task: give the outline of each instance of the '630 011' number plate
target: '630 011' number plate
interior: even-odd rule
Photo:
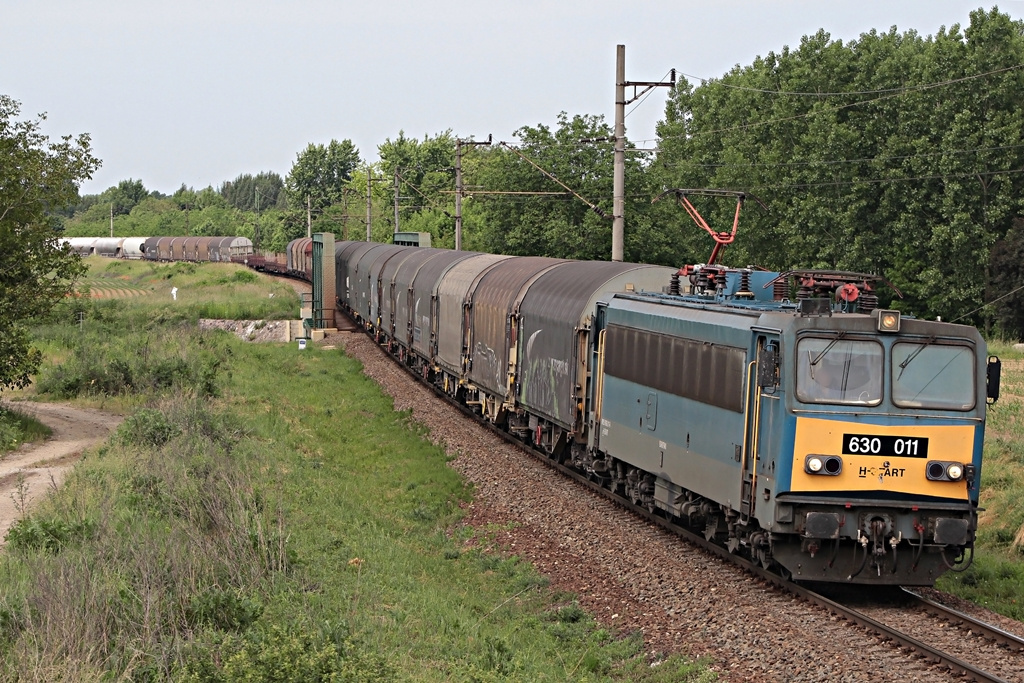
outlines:
[[[912,437],[854,434],[843,434],[843,454],[894,457],[909,457],[926,458],[928,454],[928,437]]]

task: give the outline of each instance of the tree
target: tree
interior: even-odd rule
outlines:
[[[32,348],[25,321],[46,311],[69,293],[74,281],[85,269],[74,253],[58,244],[56,212],[78,201],[78,186],[99,167],[100,161],[92,156],[89,135],[65,136],[55,143],[39,131],[45,116],[29,121],[19,121],[20,103],[0,94],[0,390],[28,385],[41,360],[40,350]]]
[[[262,172],[254,176],[250,174],[241,174],[232,181],[227,181],[222,184],[219,191],[228,204],[239,210],[248,211],[263,211],[277,206],[279,193],[284,188],[284,182],[280,175],[274,172]]]
[[[150,195],[142,181],[130,179],[120,181],[117,186],[110,187],[100,195],[98,204],[108,206],[113,205],[113,215],[128,215],[133,208]]]
[[[388,180],[394,179],[397,170],[399,190],[399,229],[404,231],[430,232],[433,246],[454,247],[454,196],[451,192],[455,185],[454,172],[456,140],[448,130],[433,137],[424,136],[422,140],[406,137],[402,130],[394,141],[389,138],[378,147],[381,175]],[[394,183],[381,183],[381,189],[389,190],[393,207]],[[393,226],[393,212],[387,212],[384,219]]]
[[[684,82],[671,95],[659,132],[659,155],[652,167],[664,188],[718,188],[748,191],[768,202],[771,212],[744,211],[744,236],[724,254],[728,265],[756,264],[774,269],[805,267],[881,272],[899,286],[906,298],[890,304],[929,317],[957,318],[974,311],[965,321],[980,323],[987,310],[979,308],[989,280],[990,252],[1020,214],[1024,192],[1024,116],[1018,102],[1024,83],[1024,24],[996,11],[976,10],[967,29],[953,26],[925,39],[913,32],[868,32],[845,44],[822,31],[804,38],[796,50],[785,48],[696,87]],[[708,210],[712,226],[730,225],[729,205]],[[690,229],[688,240],[706,238]],[[677,210],[675,220],[686,222],[686,216]]]
[[[570,115],[562,111],[555,131],[544,125],[520,128],[515,134],[519,140],[518,153],[504,147],[478,148],[464,157],[463,166],[468,185],[509,194],[483,194],[462,206],[465,213],[478,213],[482,235],[467,242],[496,253],[604,260],[611,257],[611,221],[613,186],[613,146],[607,142],[585,142],[609,139],[613,132],[602,116]],[[626,163],[627,225],[626,260],[650,263],[675,263],[672,235],[651,229],[650,202],[655,193],[649,187],[641,153],[630,153]],[[571,194],[537,167],[553,175],[587,202]]]
[[[1024,339],[1024,279],[1024,218],[1017,218],[1005,238],[994,245],[991,258],[991,275],[987,299],[994,302],[994,317],[1000,335],[1017,340]]]
[[[306,149],[299,153],[285,181],[286,192],[288,196],[289,206],[297,210],[306,208],[309,197],[312,208],[321,211],[325,208],[342,201],[344,190],[360,160],[358,151],[352,142],[347,139],[340,142],[332,139],[328,145],[316,144],[309,144]]]

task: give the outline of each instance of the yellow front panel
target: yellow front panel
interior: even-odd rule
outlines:
[[[926,463],[933,460],[952,461],[968,464],[972,462],[975,427],[971,425],[917,426],[884,426],[802,417],[797,419],[794,449],[791,491],[797,492],[836,491],[889,491],[920,495],[962,499],[968,499],[966,482],[931,481],[926,478]],[[906,440],[928,438],[927,457],[910,457],[843,454],[843,434],[867,434],[902,438]],[[843,460],[843,471],[837,476],[807,474],[804,470],[805,459],[808,454],[841,456]]]

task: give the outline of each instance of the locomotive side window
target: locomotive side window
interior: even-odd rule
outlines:
[[[878,405],[882,400],[883,354],[882,346],[876,342],[844,339],[840,336],[829,338],[805,337],[799,341],[797,348],[797,374],[796,393],[798,400],[807,403],[819,403],[849,405]]]
[[[892,399],[895,405],[902,407],[915,407],[958,410],[971,410],[976,404],[975,354],[972,348],[961,345],[900,342],[892,346]]]
[[[736,412],[742,412],[745,353],[742,349],[612,324],[607,326],[605,372],[609,375],[673,394]]]

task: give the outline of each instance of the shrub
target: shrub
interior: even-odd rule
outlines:
[[[95,534],[96,524],[91,520],[69,521],[57,519],[43,519],[29,516],[17,521],[7,532],[6,541],[9,547],[16,549],[42,549],[56,553],[68,545],[91,537]]]
[[[223,352],[217,345],[207,343],[200,334],[189,331],[178,330],[154,339],[151,333],[130,334],[122,340],[111,340],[98,334],[66,337],[65,341],[72,349],[71,357],[60,365],[45,369],[36,384],[40,392],[62,398],[72,398],[83,395],[105,395],[110,396],[151,392],[160,393],[172,389],[196,390],[202,397],[219,395],[218,376],[222,361],[219,355]]]
[[[171,423],[163,412],[155,409],[143,408],[127,418],[118,428],[114,438],[117,442],[127,445],[158,447],[165,444],[180,433],[180,428],[175,424]]]
[[[242,596],[234,592],[215,588],[211,588],[193,597],[186,611],[186,619],[192,626],[208,626],[225,631],[241,631],[247,628],[262,615],[263,607],[259,602]]]
[[[206,642],[196,642],[191,647],[180,670],[174,676],[174,680],[193,682],[276,681],[283,683],[300,683],[322,681],[373,683],[393,680],[396,673],[383,657],[360,647],[348,637],[306,629],[272,625],[264,628],[254,628],[241,635],[214,633],[208,635]]]
[[[258,276],[252,271],[240,269],[235,271],[228,281],[232,283],[238,283],[247,284],[256,283],[258,280]]]
[[[0,604],[0,645],[6,644],[14,641],[24,627],[25,620],[21,609],[5,604]]]
[[[14,418],[11,414],[0,408],[0,452],[14,449],[20,442],[20,431],[17,426]]]

